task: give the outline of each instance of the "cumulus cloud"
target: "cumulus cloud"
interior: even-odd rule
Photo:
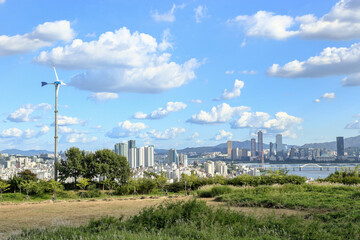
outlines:
[[[1,130],[0,137],[0,138],[13,139],[23,140],[24,139],[29,139],[39,137],[49,132],[49,127],[47,126],[43,126],[40,131],[36,131],[29,128],[24,130],[24,131],[17,128],[9,128],[2,131]]]
[[[255,75],[257,72],[254,70],[243,70],[238,73],[244,74]]]
[[[135,92],[158,93],[173,88],[180,87],[195,77],[194,70],[201,65],[196,59],[191,59],[182,64],[178,64],[169,60],[172,55],[161,51],[171,46],[166,39],[158,45],[156,39],[147,34],[137,32],[131,33],[125,26],[114,32],[108,32],[101,34],[97,40],[85,42],[80,39],[76,39],[70,44],[63,47],[59,47],[55,48],[50,51],[43,51],[35,60],[37,63],[50,65],[54,64],[58,67],[70,69],[84,69],[89,71],[73,76],[69,84],[80,89],[95,92]]]
[[[320,99],[315,99],[314,101],[315,103],[319,103],[320,101]]]
[[[41,103],[36,105],[28,104],[22,106],[14,112],[9,114],[7,118],[7,120],[14,122],[25,122],[36,121],[37,118],[35,117],[30,117],[30,116],[34,111],[39,110],[48,110],[52,109],[53,106],[49,104],[45,103]]]
[[[229,70],[225,71],[225,74],[234,74],[235,71],[233,70]]]
[[[180,9],[184,8],[184,5],[177,5],[173,4],[172,8],[167,12],[162,14],[159,14],[158,10],[153,11],[151,15],[154,20],[157,21],[174,22],[175,20],[175,16],[174,14],[176,9]]]
[[[335,97],[335,93],[324,93],[320,98],[328,100],[334,99]]]
[[[294,21],[293,17],[284,15],[275,15],[273,12],[259,11],[257,13],[251,16],[245,15],[240,15],[229,21],[230,22],[237,23],[245,27],[246,35],[253,37],[264,37],[277,39],[279,40],[287,38],[298,34],[298,31],[292,31],[288,29],[293,25],[294,25]]]
[[[295,139],[296,135],[293,130],[299,124],[303,122],[303,119],[290,115],[285,112],[279,112],[275,114],[275,118],[271,118],[269,114],[264,112],[253,112],[255,113],[248,112],[244,112],[241,116],[230,124],[232,129],[244,128],[257,129],[257,130],[261,129],[264,133],[271,134],[276,134],[280,133],[284,136],[293,137]]]
[[[72,40],[75,35],[74,31],[71,27],[69,21],[63,20],[62,21],[46,22],[37,26],[32,32],[21,35],[8,36],[6,35],[0,35],[0,56],[12,55],[17,54],[25,53],[36,50],[40,48],[50,46],[59,41],[68,41]]]
[[[93,100],[96,101],[100,102],[113,99],[117,99],[118,98],[118,94],[114,93],[106,92],[99,92],[95,93],[92,93],[88,98]]]
[[[191,137],[191,139],[194,139],[200,136],[198,132],[194,132],[194,133]]]
[[[309,39],[347,40],[360,37],[360,5],[358,0],[340,0],[331,10],[330,12],[319,18],[318,18],[312,14],[294,17],[286,15],[276,15],[275,13],[263,11],[259,11],[253,15],[240,15],[228,21],[244,26],[245,30],[247,36],[256,37],[265,37],[280,40],[295,36],[298,36]]]
[[[76,117],[72,117],[60,115],[58,117],[58,125],[61,126],[78,125],[78,124],[85,125],[86,123],[86,122]],[[56,124],[52,123],[52,127],[53,126]]]
[[[194,9],[195,15],[196,24],[197,23],[201,23],[202,19],[206,17],[207,17],[207,7],[204,5],[200,5]]]
[[[138,112],[133,115],[133,118],[138,119],[160,119],[166,117],[169,113],[173,112],[177,112],[182,110],[186,108],[188,106],[184,103],[180,102],[168,102],[164,108],[161,107],[154,111],[149,114],[141,113],[143,112]]]
[[[179,135],[185,132],[186,131],[184,128],[178,127],[173,127],[169,129],[167,129],[164,131],[152,130],[147,133],[149,137],[150,137],[157,140],[166,140],[173,139]]]
[[[148,128],[144,123],[139,122],[135,123],[131,123],[131,122],[127,120],[123,122],[119,122],[117,127],[115,127],[110,131],[106,133],[106,136],[112,138],[123,138],[131,136],[133,136],[138,133],[142,130]]]
[[[227,100],[238,97],[241,95],[241,90],[244,86],[244,82],[237,79],[236,79],[233,87],[230,91],[226,89],[224,90],[222,96],[218,98],[214,99],[215,100]]]
[[[188,120],[187,121],[191,123],[202,124],[211,124],[224,123],[232,119],[232,117],[236,115],[240,115],[242,113],[250,110],[250,108],[245,106],[233,107],[225,103],[220,104],[220,105],[212,107],[210,111],[208,112],[201,110],[199,113],[194,115]]]
[[[225,139],[228,140],[232,139],[233,134],[231,132],[227,132],[224,130],[220,130],[217,135],[214,136],[214,140],[218,141],[221,140]]]
[[[274,64],[267,70],[267,74],[270,76],[290,78],[298,78],[307,77],[312,78],[329,76],[334,75],[342,75],[347,74],[358,73],[359,71],[358,67],[360,63],[360,43],[354,43],[349,48],[343,47],[340,48],[332,47],[325,48],[318,56],[311,57],[305,61],[301,61],[295,60],[284,65],[283,67],[278,64]],[[356,85],[356,78],[349,78],[343,79],[343,85]]]

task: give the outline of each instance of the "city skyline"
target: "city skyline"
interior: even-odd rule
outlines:
[[[41,82],[55,81],[52,67],[54,63],[62,81],[69,85],[62,88],[59,103],[59,150],[63,151],[74,145],[84,150],[113,149],[114,144],[134,139],[142,146],[152,144],[158,149],[181,149],[187,147],[211,146],[231,140],[249,140],[257,137],[257,132],[261,129],[263,142],[274,142],[277,134],[282,134],[282,141],[290,146],[308,143],[334,141],[339,135],[345,138],[359,135],[360,123],[360,113],[353,104],[360,100],[360,96],[357,92],[360,84],[359,69],[360,55],[359,46],[360,5],[358,0],[316,2],[310,1],[229,1],[222,3],[211,1],[137,2],[115,1],[82,3],[66,1],[59,2],[45,2],[0,1],[0,21],[8,23],[0,26],[0,53],[2,92],[0,100],[4,104],[0,113],[0,150],[12,148],[53,150],[54,133],[53,92],[40,87]]]

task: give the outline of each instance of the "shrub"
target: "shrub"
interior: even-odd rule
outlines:
[[[85,195],[86,195],[87,198],[94,198],[102,196],[101,195],[101,193],[100,188],[99,190],[96,186],[96,184],[93,184],[89,186],[87,191]]]

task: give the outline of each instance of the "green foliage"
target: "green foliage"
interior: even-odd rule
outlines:
[[[343,169],[343,168],[339,171],[335,171],[335,172],[331,174],[327,177],[323,179],[319,179],[319,181],[325,182],[340,183],[350,185],[356,184],[360,184],[359,167],[360,166],[357,166],[353,169],[348,169],[350,168]]]
[[[233,188],[232,188],[229,186],[211,186],[213,187],[208,187],[204,189],[199,189],[197,192],[199,197],[206,198],[213,197],[229,193],[233,192]]]
[[[68,150],[65,153],[67,160],[61,160],[60,163],[57,163],[57,167],[59,174],[59,178],[63,181],[70,177],[70,178],[73,177],[75,181],[75,186],[77,182],[77,179],[83,175],[86,171],[84,163],[85,163],[85,153],[84,151],[80,151],[80,149],[75,147],[73,147]]]
[[[89,186],[87,191],[85,195],[88,198],[93,198],[100,197],[101,195],[101,193],[100,188],[99,190],[96,186],[96,184],[93,184]]]
[[[78,187],[82,190],[85,190],[86,188],[90,183],[89,179],[85,178],[80,178],[77,184],[76,183],[77,187]]]
[[[17,174],[21,180],[26,181],[37,181],[37,174],[33,173],[29,170],[25,170],[21,172],[20,172]]]
[[[1,180],[0,181],[0,192],[1,200],[3,200],[3,195],[2,197],[3,192],[7,192],[5,191],[9,190],[10,186],[11,185]]]

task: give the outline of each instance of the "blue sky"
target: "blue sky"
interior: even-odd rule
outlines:
[[[360,77],[360,0],[326,1],[288,1],[282,0],[220,1],[46,1],[0,0],[0,80],[1,84],[0,139],[0,149],[12,148],[25,149],[53,149],[54,121],[54,90],[51,86],[39,87],[42,81],[52,82],[56,79],[51,65],[56,65],[58,75],[68,86],[61,86],[59,97],[59,148],[64,151],[73,145],[88,150],[112,148],[115,143],[136,138],[138,145],[154,144],[156,148],[179,148],[220,144],[229,139],[242,141],[249,140],[259,129],[264,132],[264,142],[275,141],[275,134],[283,134],[285,143],[299,145],[312,142],[334,141],[337,136],[358,136],[360,127],[359,93]]]

